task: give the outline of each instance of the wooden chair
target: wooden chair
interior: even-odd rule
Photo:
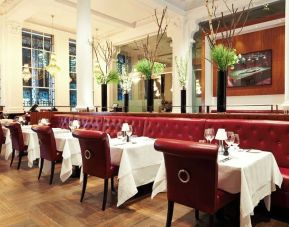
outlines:
[[[19,155],[19,159],[17,169],[21,169],[20,168],[22,157],[27,155],[27,150],[28,146],[24,144],[23,136],[21,127],[19,123],[18,123],[15,122],[11,123],[7,126],[6,126],[10,131],[12,146],[12,156],[10,165],[11,167],[15,156],[15,152],[16,150],[19,152],[18,157]]]
[[[44,159],[50,161],[51,161],[51,173],[50,177],[49,184],[52,184],[53,180],[54,173],[55,167],[56,162],[62,159],[62,153],[56,149],[56,144],[54,134],[51,127],[49,126],[33,126],[31,129],[37,133],[40,147],[40,155],[41,159],[39,175],[38,176],[38,180],[40,179],[43,167],[44,161]]]
[[[155,143],[155,149],[163,152],[165,161],[167,180],[167,187],[168,209],[166,226],[169,227],[171,224],[173,214],[174,202],[176,202],[196,209],[195,213],[196,219],[199,219],[199,210],[210,214],[210,226],[212,226],[214,222],[214,214],[221,208],[225,206],[235,199],[239,198],[239,194],[230,194],[217,188],[218,178],[218,167],[217,162],[218,146],[214,144],[204,144],[188,141],[184,142],[184,141],[169,139],[157,139]]]
[[[87,182],[87,176],[89,175],[98,177],[104,179],[104,194],[103,199],[102,210],[105,210],[106,202],[107,199],[108,183],[109,178],[111,178],[111,189],[114,190],[113,185],[113,177],[117,175],[118,171],[118,167],[111,164],[110,150],[108,138],[107,134],[103,132],[97,131],[78,129],[73,132],[73,136],[79,139],[81,149],[82,159],[83,164],[82,165],[84,178],[83,176],[83,185],[80,202],[82,202],[85,193]]]

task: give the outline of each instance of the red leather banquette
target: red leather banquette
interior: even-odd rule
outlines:
[[[186,141],[197,141],[204,138],[203,134],[205,128],[213,127],[215,131],[219,128],[224,128],[239,134],[241,142],[240,147],[245,148],[253,148],[273,152],[283,177],[283,183],[281,189],[273,193],[272,203],[276,205],[289,208],[289,121],[265,120],[224,119],[178,118],[152,117],[128,116],[106,116],[80,115],[54,114],[51,120],[52,127],[67,127],[70,120],[76,119],[80,121],[82,128],[93,129],[109,133],[111,137],[115,137],[117,132],[121,130],[122,123],[126,122],[132,125],[134,130],[133,134],[140,136],[146,136],[156,138],[180,139]]]

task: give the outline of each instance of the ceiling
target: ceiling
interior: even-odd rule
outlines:
[[[166,2],[170,3],[175,6],[185,11],[186,11],[202,6],[204,4],[204,0],[163,0]]]

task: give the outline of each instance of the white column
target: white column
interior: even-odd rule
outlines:
[[[285,4],[286,4],[285,15],[285,76],[284,74],[285,80],[285,88],[284,101],[282,105],[284,109],[289,109],[289,52],[287,51],[289,47],[289,1],[286,1]]]
[[[84,109],[88,108],[93,109],[93,88],[92,65],[92,51],[90,43],[92,35],[91,30],[92,23],[91,20],[91,9],[90,11],[91,1],[89,0],[77,0],[77,39],[76,43],[77,47],[76,54],[77,52],[77,66],[76,64],[77,70],[77,109]]]
[[[1,92],[3,96],[1,98],[1,104],[5,106],[4,111],[8,113],[23,112],[23,95],[22,72],[22,35],[21,31],[22,27],[20,23],[15,21],[9,21],[5,20],[1,26],[1,35],[2,33],[1,41],[2,39],[1,46]]]

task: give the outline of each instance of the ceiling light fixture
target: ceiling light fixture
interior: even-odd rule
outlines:
[[[53,46],[52,51],[50,58],[49,65],[45,67],[45,70],[49,72],[52,77],[54,77],[59,73],[61,69],[60,68],[57,64],[56,58],[56,54],[54,52],[54,48]],[[54,39],[54,15],[51,15],[52,21],[52,35]]]

